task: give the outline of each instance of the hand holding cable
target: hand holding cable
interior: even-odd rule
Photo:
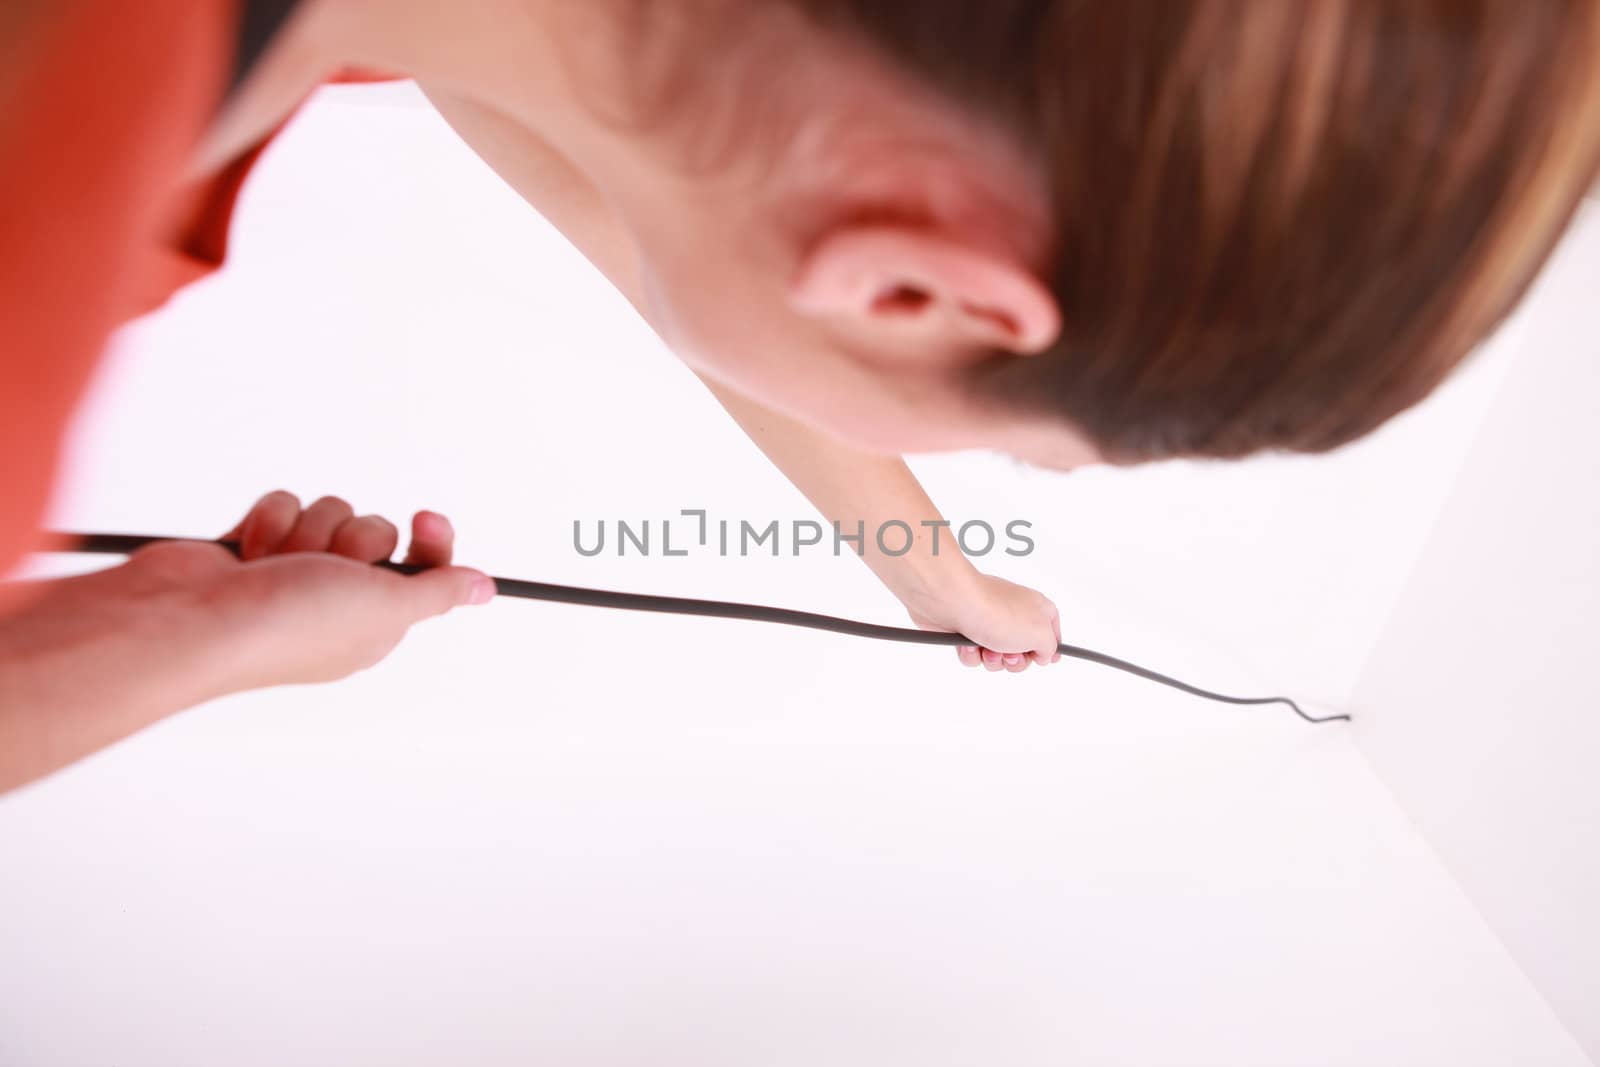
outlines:
[[[249,561],[268,543],[280,551],[305,551],[314,541],[337,553],[344,546],[356,550],[352,558],[377,564],[373,570],[420,577],[449,562],[450,531],[441,516],[420,512],[415,522],[412,553],[401,563],[387,561],[394,544],[393,534],[356,533],[360,524],[371,520],[353,518],[344,502],[324,498],[299,515],[297,502],[287,494],[268,494],[236,529],[217,542],[201,542],[215,556],[219,546]],[[638,594],[499,577],[491,579],[494,595],[639,611],[756,621],[809,628],[877,640],[970,648],[982,643],[963,634],[871,624],[803,611],[731,602]],[[1347,720],[1347,715],[1311,716],[1292,700],[1284,696],[1240,697],[1214,692],[1098,651],[1060,642],[1056,655],[1102,665],[1209,700],[1238,705],[1284,704],[1308,724]],[[70,551],[129,554],[156,544],[196,544],[157,536],[116,534],[58,534],[60,545]],[[462,568],[450,568],[449,585],[441,577],[436,605],[430,598],[428,605],[442,611],[457,603],[481,603],[489,598],[488,578]],[[326,614],[337,615],[339,588],[330,583]],[[441,523],[436,544],[425,539],[430,526]],[[378,659],[400,638],[396,632],[379,653]],[[417,619],[404,616],[406,627]]]

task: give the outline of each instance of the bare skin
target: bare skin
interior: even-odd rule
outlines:
[[[867,57],[784,21],[749,26],[756,60],[765,42],[815,55],[783,74],[764,68],[781,112],[791,91],[806,102],[781,159],[735,160],[713,169],[685,168],[683,139],[697,137],[702,122],[641,128],[626,119],[638,81],[607,24],[621,10],[615,2],[576,4],[562,0],[490,0],[455,5],[319,0],[306,5],[219,121],[197,158],[197,174],[219,167],[271,129],[328,71],[352,65],[411,73],[463,139],[588,257],[694,369],[740,426],[825,517],[847,527],[896,517],[920,531],[943,518],[903,461],[901,452],[999,448],[1044,466],[1067,468],[1096,459],[1092,449],[1059,427],[1018,425],[972,409],[948,384],[949,369],[996,346],[1043,348],[1060,328],[1031,271],[1044,218],[1024,160],[982,131],[970,129]],[[1060,615],[1043,595],[980,572],[958,552],[938,553],[924,535],[904,557],[866,550],[865,561],[922,627],[963,632],[983,644],[957,650],[962,663],[1013,672],[1055,660]],[[917,314],[875,312],[870,289],[917,285],[931,298]],[[945,215],[912,227],[856,227],[836,220],[893,209]],[[719,77],[736,87],[747,74],[736,59]],[[690,18],[717,14],[713,4],[685,5]]]
[[[414,76],[465,141],[596,264],[698,375],[752,440],[827,518],[847,527],[895,518],[924,533],[905,556],[885,556],[868,543],[864,560],[922,627],[964,633],[981,644],[957,650],[962,664],[1010,673],[1053,662],[1060,637],[1057,608],[1040,593],[979,572],[957,551],[934,552],[924,525],[942,519],[901,455],[982,447],[1062,470],[1098,459],[1092,447],[1063,426],[1025,421],[978,406],[956,385],[958,371],[1000,347],[1024,356],[1047,348],[1061,326],[1052,298],[1038,278],[1050,219],[1026,157],[850,45],[793,23],[773,4],[743,27],[749,48],[696,47],[692,33],[678,44],[700,83],[690,112],[705,119],[653,128],[631,121],[639,74],[612,25],[628,0],[306,0],[197,149],[187,179],[204,178],[265,137],[327,74],[352,65]],[[102,573],[36,585],[0,623],[0,791],[34,780],[176,711],[243,688],[333,680],[376,662],[420,619],[489,598],[483,575],[448,565],[452,535],[442,516],[418,514],[409,558],[438,568],[407,579],[365,565],[395,550],[394,527],[326,498],[306,508],[282,492],[266,496],[236,529],[247,546],[243,562],[207,545],[160,546]],[[707,130],[726,126],[731,145],[750,124],[724,112],[755,80],[762,88],[764,126],[785,132],[712,168],[696,164]],[[746,8],[716,0],[682,0],[688,22]]]
[[[333,681],[376,663],[390,652],[414,623],[460,606],[486,603],[493,597],[493,583],[479,571],[450,565],[454,536],[450,522],[434,512],[416,514],[406,560],[433,568],[408,578],[369,565],[394,553],[399,532],[379,516],[357,516],[345,501],[325,497],[306,507],[285,491],[264,496],[228,535],[241,541],[243,559],[205,543],[171,543],[145,548],[124,565],[77,577],[40,583],[21,609],[0,618],[0,792],[28,783],[121,739],[180,709],[231,693],[262,687]]]
[[[978,571],[960,552],[935,552],[925,523],[942,522],[942,516],[901,457],[862,449],[755,400],[700,370],[701,380],[751,439],[827,519],[850,529],[861,519],[869,530],[888,519],[900,519],[920,533],[910,552],[900,556],[883,555],[868,538],[862,559],[906,607],[914,622],[923,628],[961,632],[985,644],[957,649],[962,664],[1015,672],[1054,661],[1060,640],[1058,611],[1043,595]],[[439,111],[489,164],[560,230],[641,310],[647,307],[625,229],[594,188],[531,132],[466,100],[435,90],[429,94]]]

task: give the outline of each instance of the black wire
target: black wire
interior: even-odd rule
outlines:
[[[880,625],[803,611],[732,602],[620,592],[499,577],[492,578],[499,596],[628,610],[765,622],[814,629],[864,638],[928,645],[951,646],[980,644],[959,634]],[[1234,705],[1284,704],[1304,721],[1314,724],[1349,720],[1350,715],[1311,716],[1290,698],[1279,696],[1246,698],[1216,693],[1097,651],[1063,643],[1057,649],[1063,656],[1106,666],[1201,698]],[[157,542],[192,539],[137,535],[94,533],[59,533],[49,535],[55,542],[50,550],[60,552],[126,555]],[[403,574],[414,574],[427,569],[423,566],[382,561],[375,565]],[[237,541],[212,541],[235,553],[240,550]]]

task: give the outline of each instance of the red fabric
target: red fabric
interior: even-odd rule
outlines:
[[[123,319],[157,307],[179,288],[217,269],[226,255],[229,225],[236,198],[266,140],[200,187],[179,192],[186,163],[220,102],[233,59],[236,0],[39,0],[0,22],[0,381],[0,452],[5,492],[0,500],[0,576],[33,547],[56,480],[65,435],[110,331]],[[378,81],[388,76],[354,70],[337,80]]]
[[[4,495],[0,502],[0,572],[6,572],[33,545],[55,481],[65,431],[111,328],[137,304],[141,273],[158,238],[171,189],[218,102],[231,58],[236,13],[231,0],[131,3],[126,0],[43,0],[9,14],[0,46],[0,456],[4,456]]]

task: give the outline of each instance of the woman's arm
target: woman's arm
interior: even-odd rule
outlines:
[[[176,541],[146,548],[123,565],[90,574],[30,585],[31,596],[0,620],[0,793],[40,778],[187,707],[233,692],[282,684],[324,682],[342,677],[382,660],[414,623],[457,606],[491,599],[493,583],[479,571],[449,566],[454,534],[444,517],[424,511],[414,518],[408,560],[434,568],[408,577],[369,565],[392,554],[399,538],[393,525],[376,516],[356,516],[344,501],[326,497],[303,509],[293,496],[279,492],[264,497],[228,536],[240,542],[243,560],[214,544]]]

